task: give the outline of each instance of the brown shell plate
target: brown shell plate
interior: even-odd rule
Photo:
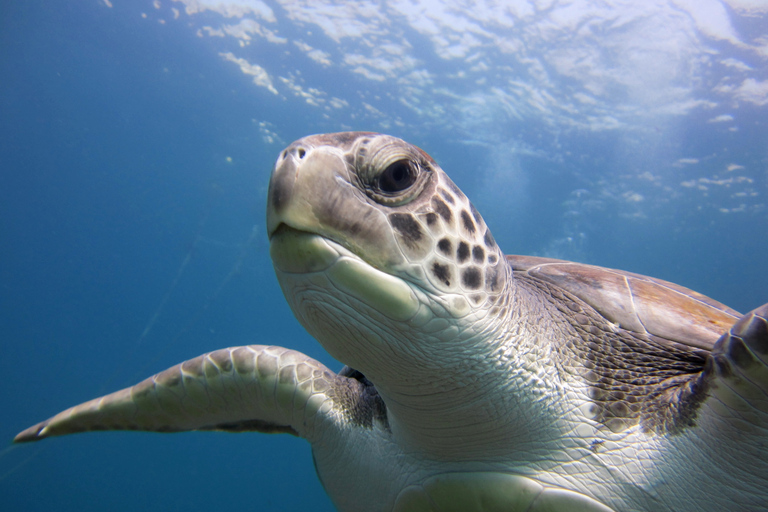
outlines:
[[[604,318],[626,330],[649,334],[687,345],[710,351],[716,342],[742,315],[736,311],[710,298],[686,288],[666,281],[628,272],[561,260],[531,256],[509,255],[505,257],[516,272],[525,272],[530,276],[554,284],[579,298],[597,310]]]

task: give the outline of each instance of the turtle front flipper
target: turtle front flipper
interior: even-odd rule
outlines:
[[[218,350],[195,358],[168,369],[133,386],[73,407],[19,433],[13,442],[35,441],[48,437],[96,430],[130,430],[164,432],[176,432],[193,430],[254,431],[270,433],[289,433],[306,438],[319,413],[333,411],[333,404],[323,406],[335,398],[349,401],[359,394],[364,385],[356,380],[335,374],[322,364],[297,351],[275,346],[252,345]]]
[[[765,430],[768,426],[768,303],[741,317],[715,344],[706,368],[702,374],[702,378],[708,385],[710,397],[708,403],[720,417],[733,423],[743,431]]]

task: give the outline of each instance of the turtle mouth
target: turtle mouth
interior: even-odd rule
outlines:
[[[338,245],[319,234],[294,228],[284,223],[280,223],[274,231],[269,235],[270,245],[270,255],[276,269],[289,274],[303,274],[327,271],[341,256]]]
[[[282,235],[286,233],[295,232],[300,232],[305,231],[298,229],[294,228],[284,222],[280,222],[275,228],[268,233],[268,240],[272,241],[273,237]]]
[[[281,222],[270,236],[270,254],[281,285],[288,285],[283,292],[290,293],[291,284],[305,280],[311,274],[323,274],[328,281],[329,286],[328,290],[357,300],[378,311],[393,320],[404,321],[411,319],[419,310],[419,301],[409,285],[401,279],[376,269],[344,246],[319,234],[296,229]]]

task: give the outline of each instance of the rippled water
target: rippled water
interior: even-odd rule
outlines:
[[[293,139],[312,133],[353,129],[388,132],[411,141],[429,152],[471,197],[506,252],[555,256],[650,274],[692,287],[744,312],[768,300],[768,209],[768,130],[765,125],[768,102],[768,6],[747,0],[587,2],[583,1],[433,2],[195,1],[92,2],[19,2],[0,8],[0,95],[3,122],[0,146],[0,309],[5,439],[65,407],[134,382],[175,363],[216,348],[249,343],[275,343],[295,348],[339,368],[292,318],[273,277],[263,227],[267,179],[278,152]],[[0,457],[0,496],[6,510],[180,510],[184,509],[331,510],[314,473],[308,445],[292,437],[263,435],[105,433],[77,436],[6,449]]]

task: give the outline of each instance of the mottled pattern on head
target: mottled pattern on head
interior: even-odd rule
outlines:
[[[398,266],[411,277],[410,281],[433,293],[464,295],[473,306],[478,306],[490,299],[492,303],[502,290],[507,271],[503,256],[480,214],[462,192],[428,154],[416,147],[392,136],[360,132],[311,136],[297,141],[282,153],[277,165],[283,165],[286,158],[305,160],[312,151],[331,151],[334,147],[346,162],[347,174],[338,181],[348,181],[356,188],[352,189],[339,186],[337,191],[318,191],[318,193],[341,193],[358,197],[358,202],[349,206],[342,204],[342,199],[323,202],[330,210],[312,212],[324,229],[339,233],[335,238],[344,241],[351,249],[376,267]],[[279,211],[282,197],[291,195],[281,183],[273,181],[271,186],[273,207]],[[387,246],[386,239],[393,236],[398,255],[387,254],[395,248]],[[385,215],[387,226],[379,225],[380,218],[371,211]],[[370,254],[372,247],[377,247],[378,254]],[[368,204],[359,205],[359,199]]]
[[[498,267],[504,265],[499,249],[480,214],[464,194],[427,154],[415,148],[415,157],[409,162],[416,171],[427,178],[420,200],[388,211],[387,218],[402,252],[410,262],[419,264],[424,270],[429,283],[440,292],[457,292],[467,295],[475,306],[484,302],[488,296],[497,294],[502,287]],[[385,171],[378,161],[387,144],[403,144],[396,139],[381,135],[374,138],[361,140],[354,159],[354,168],[364,174],[372,166],[375,174]]]

